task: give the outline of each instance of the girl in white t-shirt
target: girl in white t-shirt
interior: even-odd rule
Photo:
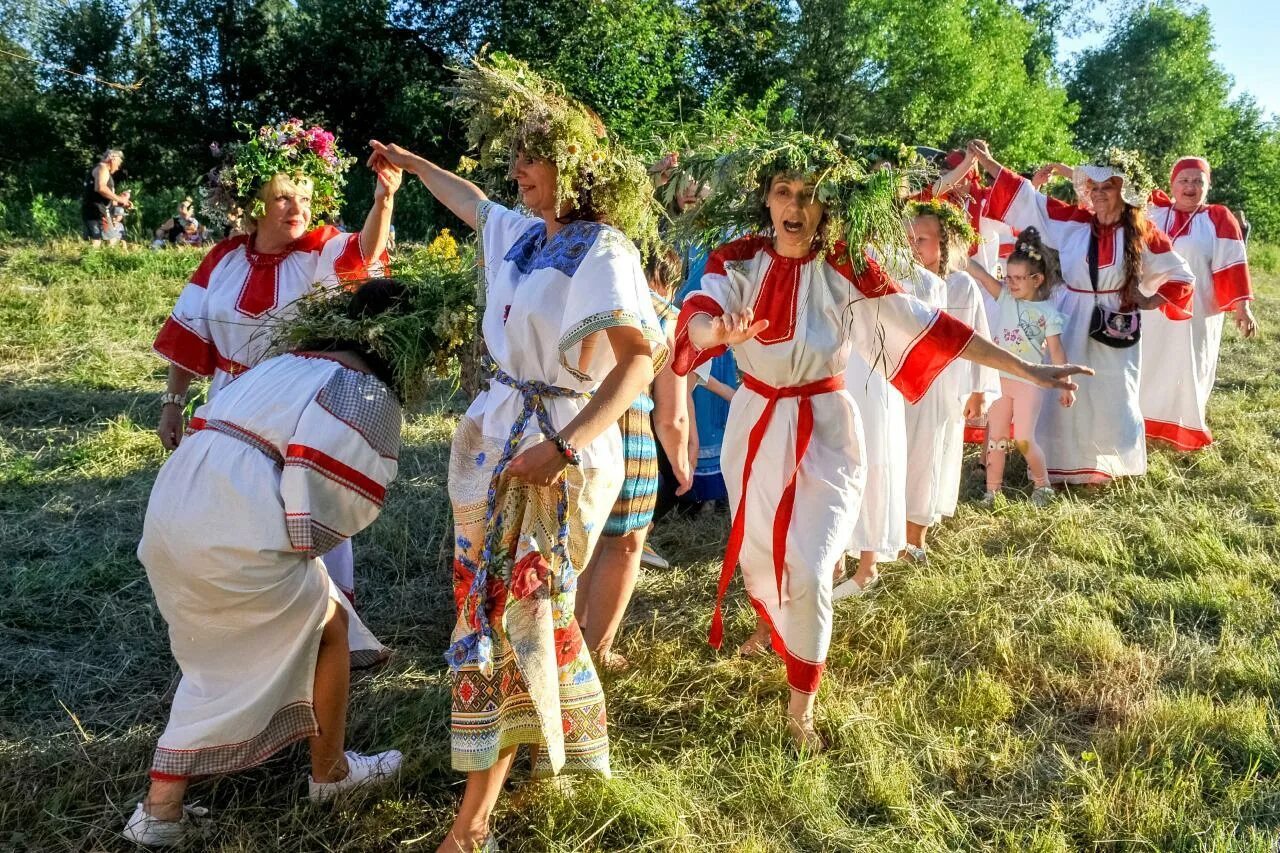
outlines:
[[[972,261],[968,269],[997,302],[998,320],[992,329],[994,341],[1000,347],[1033,363],[1042,362],[1046,347],[1054,363],[1065,361],[1065,354],[1060,337],[1065,318],[1048,300],[1053,280],[1050,259],[1036,228],[1027,228],[1020,233],[1013,252],[1007,259],[1005,286]],[[1012,446],[1024,455],[1034,489],[1031,498],[1035,506],[1043,506],[1055,496],[1049,484],[1045,457],[1035,438],[1035,429],[1042,402],[1041,389],[1001,371],[1001,397],[989,408],[986,456],[986,490],[982,502],[989,506],[1002,489],[1006,453]],[[1060,391],[1059,402],[1065,407],[1074,403],[1074,391]]]

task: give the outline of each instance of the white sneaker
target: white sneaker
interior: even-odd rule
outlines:
[[[1055,490],[1050,486],[1045,486],[1034,489],[1031,495],[1031,502],[1038,508],[1043,508],[1055,500],[1057,496]]]
[[[869,591],[879,581],[879,575],[876,575],[864,585],[859,584],[853,577],[849,578],[834,587],[832,593],[832,602],[837,602],[847,598],[860,597]]]
[[[343,779],[333,782],[317,782],[312,778],[308,777],[308,796],[310,800],[317,802],[325,801],[360,787],[380,784],[394,777],[398,771],[403,757],[399,751],[389,750],[378,754],[364,755],[349,750],[345,754],[348,764],[348,773]]]
[[[181,844],[193,826],[194,819],[206,817],[209,812],[204,807],[183,806],[183,816],[178,820],[162,820],[154,817],[145,811],[144,804],[140,802],[126,824],[122,834],[125,839],[140,845],[150,847],[169,847]]]

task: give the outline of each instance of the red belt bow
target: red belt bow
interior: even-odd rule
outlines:
[[[794,463],[784,482],[784,488],[773,525],[773,554],[775,577],[780,602],[785,563],[787,537],[793,513],[798,469],[812,438],[813,426],[812,397],[841,390],[845,387],[844,374],[839,374],[802,385],[778,388],[773,387],[747,374],[742,374],[742,384],[751,391],[767,399],[767,403],[750,432],[741,485],[741,492],[723,562],[714,614],[709,635],[710,644],[719,650],[723,637],[722,602],[737,565],[744,537],[746,503],[749,483],[755,458],[772,419],[778,400],[785,398],[799,398],[799,414]]]

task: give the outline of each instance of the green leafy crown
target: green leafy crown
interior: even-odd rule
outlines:
[[[483,182],[496,189],[508,188],[511,160],[518,151],[553,162],[558,170],[556,204],[582,207],[588,202],[605,220],[635,242],[642,252],[650,251],[657,240],[658,209],[644,163],[620,144],[611,141],[602,122],[593,112],[567,94],[562,86],[533,71],[527,64],[505,54],[477,55],[467,67],[455,68],[452,104],[467,114],[467,143],[476,156],[462,160],[460,172],[481,171]]]

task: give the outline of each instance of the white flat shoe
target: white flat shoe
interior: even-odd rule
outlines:
[[[192,829],[195,819],[207,817],[209,813],[207,808],[192,806],[183,806],[183,816],[178,820],[162,820],[154,817],[146,812],[144,804],[140,802],[126,824],[122,834],[124,838],[139,845],[149,847],[171,847],[182,843]]]
[[[348,773],[343,779],[333,782],[317,782],[309,776],[308,783],[308,798],[315,802],[326,801],[358,788],[380,784],[390,780],[398,773],[403,756],[399,751],[391,750],[371,755],[363,755],[350,750],[345,753],[348,763]]]
[[[859,597],[867,593],[879,580],[878,574],[863,585],[858,583],[854,578],[847,579],[833,588],[832,595],[833,602],[837,602],[845,599]]]

